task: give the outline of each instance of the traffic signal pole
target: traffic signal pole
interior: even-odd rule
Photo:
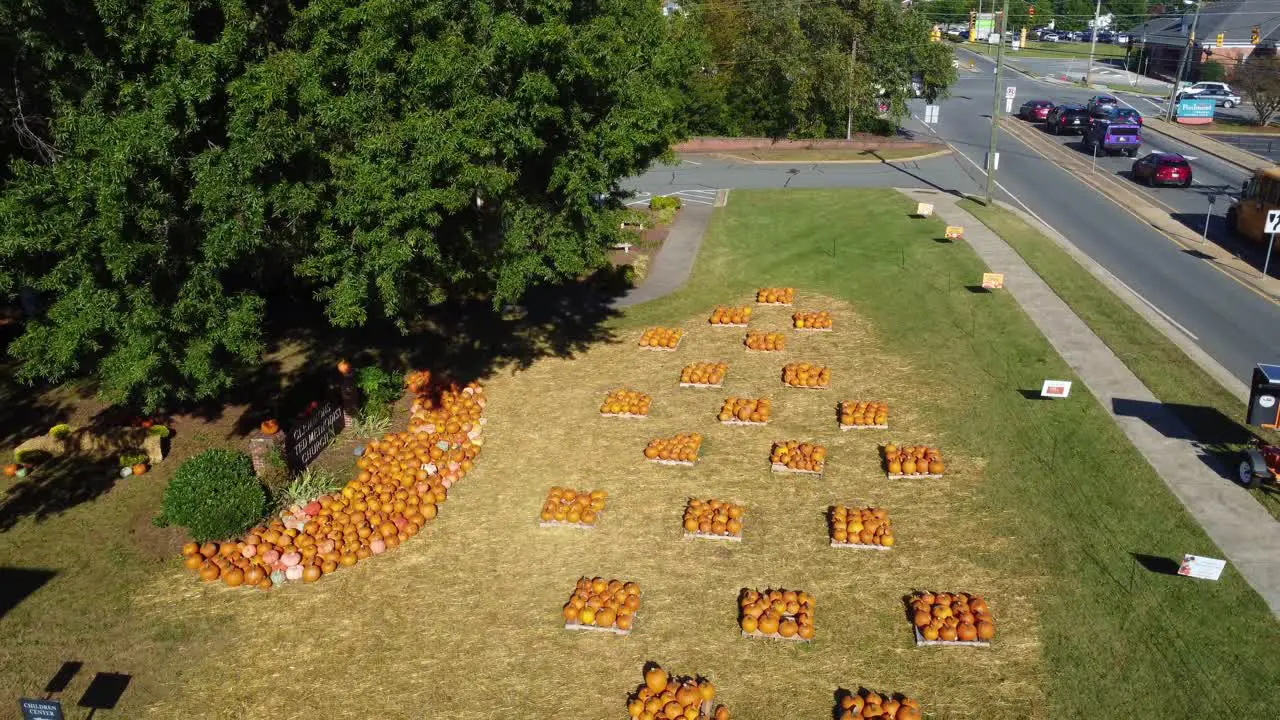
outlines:
[[[987,161],[987,178],[985,194],[985,205],[989,206],[993,205],[993,198],[996,181],[997,164],[998,120],[1001,115],[1001,103],[1003,99],[1002,74],[1003,66],[1003,52],[1008,13],[1008,0],[1004,0],[1003,10],[999,19],[999,41],[997,47],[995,81],[992,111],[991,116],[991,131],[989,149]]]

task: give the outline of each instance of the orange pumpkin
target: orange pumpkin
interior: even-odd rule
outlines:
[[[339,373],[343,375],[347,375],[351,373],[352,369],[351,364],[347,360],[343,359],[338,362],[336,367]]]
[[[4,467],[4,472],[5,476],[10,477],[15,477],[20,467],[16,464],[9,464]]]
[[[260,425],[260,430],[264,435],[271,436],[279,432],[280,428],[278,421],[274,419],[269,419],[264,421]]]
[[[138,463],[140,464],[133,465],[131,469],[133,475],[138,476],[146,474],[148,470],[148,466],[144,463]]]

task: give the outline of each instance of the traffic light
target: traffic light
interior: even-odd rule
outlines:
[[[939,26],[935,25],[932,29],[930,33],[931,41],[936,42],[940,42],[942,38],[942,32]]]
[[[1029,18],[1034,20],[1036,10],[1034,4],[1028,8]]]
[[[1224,46],[1225,34],[1221,32],[1217,34],[1216,41],[1216,46],[1220,48]]]
[[[1260,44],[1260,26],[1254,25],[1252,28],[1251,39],[1251,43],[1255,45]]]

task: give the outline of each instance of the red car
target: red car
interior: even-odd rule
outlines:
[[[1160,153],[1156,152],[1135,161],[1132,166],[1132,177],[1137,182],[1153,185],[1176,185],[1187,188],[1192,182],[1192,169],[1189,162],[1183,156],[1173,153]]]
[[[1018,115],[1021,118],[1032,122],[1045,120],[1050,112],[1054,107],[1053,103],[1047,100],[1029,100],[1023,103],[1019,110]]]

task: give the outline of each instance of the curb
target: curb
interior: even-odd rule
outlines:
[[[726,158],[741,162],[758,165],[799,165],[864,164],[885,164],[901,162],[913,162],[947,156],[953,152],[950,147],[918,155],[885,160],[879,159],[857,160],[754,160],[726,153],[704,153],[708,156]]]

